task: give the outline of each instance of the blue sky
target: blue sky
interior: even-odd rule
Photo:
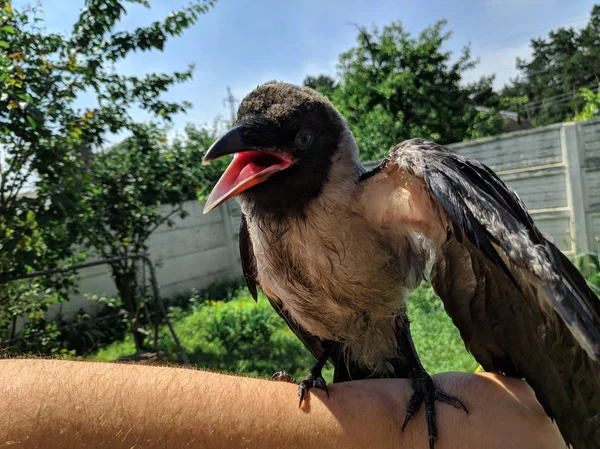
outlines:
[[[175,120],[178,129],[188,122],[203,124],[209,122],[217,115],[228,116],[223,103],[227,86],[231,86],[234,96],[240,99],[252,89],[265,81],[276,79],[300,84],[306,75],[323,73],[334,75],[337,56],[355,43],[356,31],[352,24],[384,26],[394,20],[401,20],[408,31],[415,34],[439,19],[446,19],[453,36],[447,48],[455,53],[471,42],[474,57],[481,58],[481,64],[464,79],[470,81],[482,74],[496,73],[498,87],[515,74],[515,58],[529,56],[528,39],[546,34],[549,30],[565,25],[580,27],[586,23],[594,2],[585,0],[297,0],[292,1],[274,0],[222,0],[181,37],[170,40],[163,53],[157,52],[132,55],[118,66],[122,73],[140,75],[149,72],[166,72],[185,69],[189,63],[196,63],[196,69],[193,81],[171,89],[169,99],[188,100],[194,104],[193,110]],[[47,28],[52,31],[68,31],[84,4],[84,0],[43,0]],[[151,0],[152,9],[131,5],[127,16],[121,26],[129,28],[143,25],[165,17],[171,11],[187,3],[183,0]],[[22,0],[12,0],[17,8],[29,2]]]

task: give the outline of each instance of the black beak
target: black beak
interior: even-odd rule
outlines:
[[[202,164],[205,165],[221,157],[244,151],[252,151],[271,150],[277,146],[277,136],[278,126],[275,121],[261,117],[254,117],[245,120],[241,123],[230,130],[216,141],[212,145],[204,156]]]
[[[244,147],[242,140],[242,131],[239,126],[236,126],[214,142],[206,153],[201,164],[206,165],[212,161],[227,155],[233,154],[242,151]]]
[[[231,162],[211,192],[205,204],[204,214],[229,199],[269,179],[272,175],[288,168],[294,163],[293,157],[285,152],[278,150],[277,139],[277,127],[275,122],[264,119],[255,118],[235,127],[215,142],[208,150],[203,161],[204,165],[215,159],[228,155],[235,154]]]

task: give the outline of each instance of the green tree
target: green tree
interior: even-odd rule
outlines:
[[[94,249],[104,258],[128,256],[147,252],[150,235],[161,225],[172,226],[174,217],[186,218],[187,214],[183,207],[185,201],[196,198],[199,189],[203,195],[205,187],[201,187],[212,178],[210,174],[206,175],[201,163],[204,153],[213,139],[207,131],[190,126],[186,128],[187,140],[177,139],[172,145],[167,141],[166,130],[154,124],[136,125],[133,135],[122,142],[96,155],[89,164],[88,169],[90,179],[82,194],[83,203],[85,207],[82,218],[85,228],[82,232],[86,245]],[[142,329],[139,317],[146,299],[139,295],[138,261],[123,260],[111,265],[113,279],[130,319],[137,350],[142,351],[146,332]]]
[[[580,94],[584,101],[584,105],[582,110],[574,116],[574,121],[589,120],[600,117],[600,83],[596,90],[581,88],[581,94]]]
[[[193,69],[171,75],[153,74],[142,78],[122,76],[114,72],[114,64],[136,51],[162,50],[167,39],[180,34],[197,20],[213,2],[197,1],[162,21],[131,31],[114,31],[125,11],[126,3],[138,3],[148,7],[148,2],[141,0],[87,0],[78,21],[67,36],[49,33],[39,26],[40,20],[37,8],[29,8],[22,12],[14,10],[7,1],[0,10],[0,145],[4,153],[0,176],[0,239],[7,266],[0,267],[21,273],[30,268],[46,268],[62,261],[72,253],[70,243],[77,232],[77,222],[69,219],[76,216],[80,193],[85,183],[82,168],[91,148],[103,146],[107,135],[131,130],[136,124],[129,111],[134,106],[167,120],[188,106],[166,101],[160,97],[171,85],[191,79]],[[33,251],[25,244],[33,232],[24,217],[33,212],[43,237],[41,251]],[[85,92],[94,96],[91,107],[84,109],[75,107],[75,100]],[[31,180],[36,193],[35,198],[21,195]]]
[[[193,68],[171,74],[151,74],[142,77],[124,76],[114,71],[115,64],[137,51],[163,50],[167,40],[189,28],[212,5],[212,1],[194,0],[187,6],[164,19],[136,29],[117,31],[117,27],[126,12],[126,6],[133,4],[151,7],[146,0],[87,0],[70,33],[56,34],[45,31],[38,4],[18,12],[8,1],[0,2],[0,150],[0,272],[9,273],[9,278],[34,270],[50,268],[69,261],[73,254],[73,244],[80,240],[81,234],[86,227],[82,222],[81,199],[91,176],[90,171],[85,169],[93,149],[103,147],[109,134],[128,133],[138,136],[143,129],[129,113],[135,107],[147,112],[152,116],[167,122],[176,114],[185,110],[188,105],[168,101],[162,97],[171,85],[190,80]],[[0,306],[10,307],[10,300],[15,297],[8,286],[0,284],[0,297],[8,301]],[[77,107],[75,102],[84,95],[91,100],[87,108]],[[66,285],[64,277],[52,279],[54,288]],[[35,195],[22,195],[26,190],[35,190]]]
[[[425,29],[416,39],[406,32],[400,22],[394,22],[380,31],[376,27],[371,31],[359,27],[356,46],[341,54],[337,68],[339,83],[326,76],[309,77],[303,82],[328,96],[346,118],[356,138],[363,159],[376,159],[387,155],[390,147],[408,138],[421,137],[435,140],[444,144],[501,132],[503,123],[496,110],[482,111],[476,109],[477,95],[483,98],[491,82],[464,87],[460,84],[463,74],[474,67],[476,63],[470,56],[469,49],[465,48],[456,62],[451,62],[451,53],[444,51],[442,47],[450,37],[450,33],[444,31],[445,22],[441,21]]]
[[[332,98],[333,94],[337,87],[337,84],[334,79],[326,75],[319,75],[317,76],[307,76],[304,80],[303,84],[306,86],[316,90],[327,97]]]
[[[533,52],[531,60],[517,59],[517,67],[520,73],[502,92],[503,96],[521,97],[526,96],[529,102],[526,109],[534,124],[539,126],[568,120],[583,108],[584,100],[579,94],[580,88],[590,88],[596,85],[600,72],[600,5],[595,5],[592,10],[589,22],[584,29],[563,28],[550,32],[546,38],[532,39],[531,44]]]
[[[200,127],[189,123],[185,128],[184,134],[176,137],[171,144],[172,151],[183,153],[188,155],[190,165],[194,172],[193,185],[196,190],[196,195],[199,200],[205,200],[231,160],[231,157],[226,157],[212,162],[208,165],[202,166],[201,162],[206,152],[218,137],[218,124],[216,120],[212,127]]]
[[[44,268],[65,260],[71,253],[65,244],[69,229],[66,219],[75,209],[78,186],[74,177],[78,164],[78,127],[81,118],[69,106],[73,99],[73,86],[77,83],[76,66],[59,58],[65,51],[63,39],[57,35],[42,33],[38,27],[37,9],[30,9],[23,13],[13,10],[10,3],[3,2],[0,12],[0,224],[0,241],[1,248],[0,271],[21,275],[31,267]],[[36,195],[24,195],[37,175]]]
[[[467,91],[470,104],[474,106],[477,111],[474,115],[470,112],[468,127],[464,141],[485,137],[496,134],[504,130],[506,125],[506,120],[502,117],[501,112],[506,111],[515,112],[523,118],[526,114],[524,106],[528,101],[527,97],[502,96],[492,88],[495,79],[495,75],[481,77],[478,81],[468,84],[465,89]]]
[[[96,250],[104,258],[127,256],[147,252],[149,239],[153,232],[161,225],[172,226],[174,217],[185,218],[184,201],[197,198],[205,199],[227,164],[226,160],[206,166],[201,166],[204,155],[216,138],[217,129],[187,125],[184,133],[169,142],[166,137],[167,130],[154,124],[137,125],[133,130],[133,135],[122,142],[96,155],[89,164],[88,169],[90,178],[82,197],[85,207],[83,215],[85,226],[83,233],[85,243]],[[112,275],[119,294],[130,318],[137,351],[143,350],[145,332],[141,327],[139,318],[146,299],[139,295],[137,264],[131,260],[123,260],[112,265]]]

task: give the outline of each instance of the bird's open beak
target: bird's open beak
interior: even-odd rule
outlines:
[[[209,195],[204,208],[204,213],[208,212],[229,199],[254,186],[267,180],[270,176],[291,166],[293,161],[289,155],[268,147],[262,149],[263,145],[258,146],[253,143],[245,142],[243,130],[239,126],[234,128],[215,142],[206,153],[203,162],[203,166],[214,160],[224,156],[234,154],[233,159]],[[268,143],[266,142],[254,142],[258,143]]]

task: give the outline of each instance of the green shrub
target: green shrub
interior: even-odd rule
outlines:
[[[257,305],[245,289],[228,302],[211,300],[193,304],[187,314],[182,308],[172,308],[170,314],[177,334],[191,362],[201,368],[260,376],[270,376],[276,371],[282,369],[296,376],[304,376],[314,362],[313,358],[262,296]],[[94,358],[104,360],[113,360],[132,354],[136,349],[128,337],[124,342],[114,344],[98,352]],[[163,326],[160,331],[159,346],[164,353],[167,360],[177,361],[177,348],[173,339],[167,328]]]
[[[48,319],[43,310],[36,313],[29,313],[22,332],[16,336],[24,338],[11,345],[11,352],[26,354],[42,354],[51,355],[63,353],[67,353],[78,356],[84,355],[119,340],[123,339],[128,328],[128,321],[126,312],[120,306],[120,301],[114,298],[94,297],[99,306],[93,313],[80,309],[73,314],[63,315],[60,311],[53,319]]]
[[[310,354],[303,348],[301,343],[292,335],[264,298],[257,305],[250,297],[246,292],[230,302],[209,301],[195,311],[176,320],[175,329],[191,361],[198,366],[213,369],[253,375],[270,375],[278,369],[284,369],[293,374],[307,372],[312,362]],[[160,339],[162,348],[170,359],[177,360],[175,343],[166,329],[162,329]]]
[[[224,301],[230,301],[241,291],[245,290],[245,281],[241,279],[233,279],[213,283],[203,289],[197,290],[192,290],[191,294],[183,295],[179,295],[172,298],[166,298],[164,301],[166,306],[172,308],[177,308],[185,311],[209,300],[217,298]],[[153,310],[153,303],[148,306]]]
[[[199,296],[192,296],[188,302],[186,311],[180,307],[172,308],[170,315],[179,338],[192,363],[201,368],[258,376],[270,376],[274,372],[283,368],[298,379],[305,375],[314,362],[313,358],[261,294],[257,305],[250,297],[246,289],[238,291],[231,301],[199,300]],[[422,286],[413,293],[409,302],[409,315],[412,320],[412,333],[423,364],[432,373],[452,370],[473,371],[478,365],[466,350],[458,332],[445,313],[441,302],[430,287]],[[98,352],[95,359],[114,360],[135,353],[135,347],[129,337],[124,342],[116,343]],[[160,349],[169,361],[177,361],[177,348],[167,328],[163,326],[160,331]],[[332,368],[323,373],[327,380],[331,380]]]

